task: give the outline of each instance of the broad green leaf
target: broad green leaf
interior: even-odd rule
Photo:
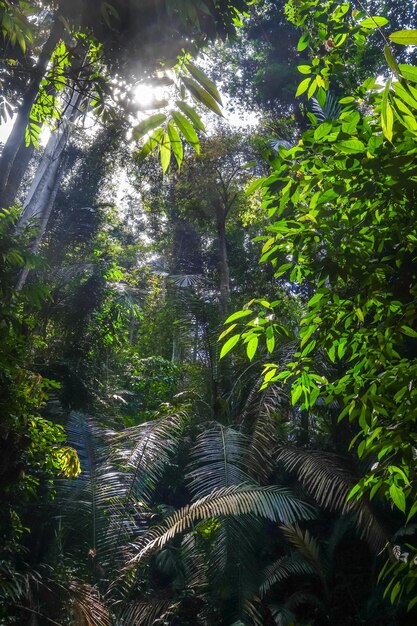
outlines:
[[[359,153],[365,151],[365,146],[363,142],[358,139],[351,139],[347,140],[337,143],[336,145],[342,152],[347,153]]]
[[[360,26],[363,28],[370,29],[375,29],[380,28],[388,24],[389,20],[386,18],[379,16],[372,16],[370,17],[365,19],[360,22]]]
[[[417,338],[417,332],[410,327],[406,325],[402,325],[401,328],[401,332],[406,335],[410,337]]]
[[[293,386],[293,387],[291,391],[291,402],[293,406],[295,405],[300,398],[302,394],[302,385]]]
[[[389,66],[397,76],[399,72],[399,68],[396,60],[389,45],[387,43],[384,47],[384,54],[386,59]]]
[[[163,173],[165,173],[169,167],[171,156],[171,144],[170,139],[168,133],[164,132],[160,146],[160,157],[162,169]]]
[[[275,337],[274,330],[272,326],[268,326],[266,329],[266,346],[269,353],[273,353],[275,346]]]
[[[308,33],[304,33],[300,38],[297,45],[297,50],[300,52],[306,49],[309,43],[310,39],[310,37]]]
[[[248,341],[246,349],[247,355],[250,361],[252,361],[257,349],[259,340],[258,339],[257,335],[255,335]]]
[[[318,82],[318,77],[314,78],[316,79],[313,79],[308,89],[307,95],[308,99],[311,99],[315,93],[317,88]]]
[[[161,113],[157,113],[140,122],[132,131],[132,135],[135,140],[139,140],[140,139],[149,132],[153,130],[165,122],[166,118],[166,115]]]
[[[415,109],[417,109],[417,101],[409,92],[400,82],[394,82],[393,87],[396,94],[402,101],[410,106]],[[395,101],[397,102],[397,98]]]
[[[405,79],[410,81],[413,82],[417,82],[417,67],[415,66],[410,65],[406,64],[399,64],[399,69],[401,74]]]
[[[211,94],[201,87],[197,82],[186,77],[182,77],[182,80],[188,90],[192,95],[195,99],[211,110],[218,115],[222,117],[223,116],[218,104]]]
[[[414,502],[409,512],[406,522],[407,523],[416,515],[417,511],[417,501],[415,502]]]
[[[261,177],[252,182],[246,189],[245,192],[246,195],[250,195],[258,189],[263,186],[263,185],[265,181],[265,177]]]
[[[220,359],[224,357],[239,341],[241,334],[236,334],[238,335],[234,335],[228,339],[228,340],[222,347],[220,354]]]
[[[195,128],[197,128],[203,132],[205,132],[205,127],[195,109],[186,103],[182,101],[176,100],[176,104],[181,111],[188,117],[193,124]]]
[[[249,309],[245,309],[236,312],[229,316],[224,323],[225,324],[226,324],[230,323],[238,319],[245,317],[252,314],[254,312],[253,311]]]
[[[183,147],[181,139],[177,129],[175,125],[170,121],[168,125],[168,133],[172,149],[178,165],[178,169],[181,166],[183,158]]]
[[[394,503],[397,507],[399,509],[403,512],[405,512],[405,496],[403,490],[395,484],[394,483],[390,485],[389,493],[391,498]]]
[[[300,65],[296,67],[301,74],[311,74],[311,66],[309,65]]]
[[[314,132],[314,138],[317,142],[318,141],[328,136],[332,129],[332,123],[330,122],[324,122],[317,127]]]
[[[187,69],[193,77],[214,99],[219,105],[222,105],[221,97],[219,93],[215,84],[197,67],[193,63],[189,62],[187,65]]]
[[[391,85],[391,79],[389,79],[386,84],[383,94],[381,106],[381,123],[384,135],[391,143],[393,136],[393,113],[392,108],[389,101],[389,97]]]
[[[306,78],[300,83],[298,87],[295,95],[297,97],[303,94],[308,88],[312,79],[310,78]]]
[[[390,598],[391,604],[395,604],[394,603],[397,597],[400,592],[402,587],[400,581],[397,581],[392,590]]]
[[[165,131],[161,128],[157,128],[152,135],[148,139],[143,146],[137,157],[139,162],[144,160],[161,142]]]
[[[389,35],[389,39],[395,43],[408,46],[409,45],[417,45],[417,30],[413,29],[408,30],[404,30],[396,31]]]
[[[200,149],[198,137],[195,130],[191,124],[184,115],[178,112],[173,112],[172,117],[175,122],[177,126],[184,136],[185,140],[193,147],[198,154],[200,153]]]
[[[233,324],[230,326],[225,330],[221,333],[218,339],[218,341],[220,341],[232,331],[237,325],[238,324]]]

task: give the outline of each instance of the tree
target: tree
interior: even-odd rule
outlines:
[[[417,45],[414,31],[398,31],[386,36],[385,55],[392,74],[383,87],[371,78],[340,102],[344,107],[338,119],[317,124],[311,115],[313,125],[293,149],[281,149],[270,176],[259,183],[264,189],[264,205],[274,218],[264,244],[262,261],[272,261],[276,276],[298,283],[308,282],[313,288],[300,324],[298,352],[289,367],[272,364],[264,366],[265,383],[282,380],[292,383],[292,402],[308,410],[322,398],[327,402],[337,402],[341,408],[339,419],[346,418],[354,422],[357,433],[351,444],[361,459],[367,458],[367,472],[348,497],[382,495],[401,513],[399,525],[407,524],[417,512],[413,454],[415,419],[414,395],[416,322],[414,266],[415,262],[414,203],[416,190],[413,180],[416,133],[416,67],[406,64],[397,64],[392,43]],[[339,47],[352,45],[351,38],[360,44],[367,33],[386,24],[386,18],[354,13],[352,23],[347,4],[329,3],[320,6],[316,3],[290,3],[291,17],[297,24],[308,27],[300,41],[312,47],[313,57],[311,65],[299,69],[306,75],[298,90],[299,95],[306,90],[310,98],[328,88],[335,64],[337,69],[342,57]],[[392,565],[388,569],[391,602],[408,596],[409,608],[415,605],[414,543],[410,543],[405,557],[397,547]],[[269,328],[279,335],[281,329],[273,323],[261,327],[252,321],[240,334],[247,340]],[[325,373],[317,367],[323,354],[334,365]],[[325,56],[316,55],[325,42],[329,48]],[[251,315],[249,306],[244,314]]]

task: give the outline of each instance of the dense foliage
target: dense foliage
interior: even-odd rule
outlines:
[[[0,482],[0,624],[151,625],[399,626],[415,623],[417,596],[415,389],[417,331],[415,233],[417,69],[412,60],[417,40],[413,8],[400,14],[398,2],[291,0],[284,6],[268,3],[166,0],[159,2],[0,2],[2,120],[14,115],[14,126],[0,154],[0,293]],[[214,81],[220,78],[222,89],[235,99],[236,111],[254,104],[262,118],[258,131],[232,130],[209,117],[220,114],[222,98]],[[198,50],[219,38],[227,41],[213,51],[225,64],[202,72]],[[137,85],[151,82],[169,91],[143,104]]]

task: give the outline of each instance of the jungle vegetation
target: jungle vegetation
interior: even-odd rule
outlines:
[[[0,622],[3,626],[264,626],[412,626],[417,618],[417,253],[417,5],[410,0],[75,0],[0,0],[0,131],[5,128],[0,149]],[[248,112],[256,114],[257,124],[244,124]]]

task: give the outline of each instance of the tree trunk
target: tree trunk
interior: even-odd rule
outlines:
[[[62,178],[66,168],[61,159],[56,159],[50,170],[50,174],[47,185],[45,189],[45,202],[43,206],[43,211],[36,236],[31,246],[31,252],[35,254],[37,253],[41,242],[46,231],[47,225],[52,211]],[[30,271],[30,267],[25,267],[21,272],[16,287],[16,291],[19,292],[24,286]]]
[[[2,207],[6,206],[3,199],[6,191],[8,189],[7,197],[9,205],[13,203],[14,197],[10,200],[12,193],[18,183],[21,166],[17,157],[22,157],[25,153],[25,149],[30,151],[30,147],[26,148],[25,143],[25,130],[29,122],[31,109],[36,99],[39,89],[40,83],[45,74],[51,55],[63,33],[64,28],[63,24],[56,15],[49,36],[43,47],[33,72],[33,74],[22,100],[14,125],[3,149],[0,159],[0,200]],[[26,155],[23,159],[27,159]]]
[[[49,197],[54,186],[54,182],[59,165],[71,131],[71,127],[75,120],[79,112],[78,108],[82,97],[80,94],[74,92],[69,105],[66,110],[65,115],[57,132],[52,134],[48,142],[32,183],[25,200],[22,215],[19,220],[17,228],[21,230],[30,222],[35,219],[43,220],[44,213],[49,201]]]
[[[1,204],[5,207],[9,207],[13,205],[16,199],[17,195],[19,189],[33,154],[34,148],[33,144],[27,147],[23,141],[16,156],[14,165],[9,175],[3,195],[1,197]]]
[[[230,300],[230,273],[228,260],[225,221],[225,213],[220,207],[216,208],[216,221],[218,237],[218,266],[219,278],[220,298],[220,302],[222,314],[226,315],[227,313]]]
[[[21,230],[35,219],[39,220],[35,237],[30,250],[36,254],[45,233],[63,175],[66,167],[62,164],[62,157],[70,135],[71,127],[79,112],[79,105],[82,99],[82,95],[74,92],[60,127],[56,133],[51,135],[35,176],[25,201],[23,213],[17,225],[17,230]],[[26,283],[30,268],[26,267],[21,272],[15,290],[20,291]]]

